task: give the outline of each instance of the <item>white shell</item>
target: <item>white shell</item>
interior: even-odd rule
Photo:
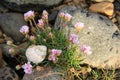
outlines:
[[[37,64],[41,62],[45,59],[47,50],[47,47],[42,45],[33,45],[29,47],[28,47],[26,51],[26,56],[29,62],[30,61],[34,63]]]

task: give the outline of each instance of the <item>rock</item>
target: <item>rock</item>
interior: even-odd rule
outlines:
[[[110,20],[106,17],[99,14],[94,13],[84,10],[76,9],[78,8],[71,6],[73,7],[65,7],[59,12],[66,12],[72,15],[73,17],[71,21],[67,25],[69,29],[68,29],[70,33],[75,33],[75,30],[73,26],[75,25],[75,23],[79,21],[84,23],[85,27],[83,28],[79,34],[79,42],[80,40],[79,46],[81,46],[85,44],[90,46],[92,50],[92,54],[88,56],[89,55],[84,55],[84,54],[80,52],[85,60],[83,62],[93,66],[96,67],[101,67],[101,66],[105,68],[111,68],[111,65],[114,68],[119,68],[120,66],[120,34],[118,29],[116,25]],[[60,22],[60,19],[57,17],[55,24],[55,28],[57,28]]]
[[[120,16],[116,16],[117,21],[120,26]]]
[[[16,0],[18,1],[14,0],[3,0],[1,1],[0,1],[2,4],[10,9],[15,11],[26,12],[30,10],[40,11],[46,9],[47,9],[55,5],[61,4],[60,3],[64,0]]]
[[[114,24],[115,22],[116,24],[117,20],[116,18],[112,18],[111,20]]]
[[[105,2],[103,1],[108,2],[114,2],[114,0],[92,0],[90,1],[99,2]]]
[[[2,51],[0,47],[0,68],[2,65]]]
[[[50,20],[48,21],[54,21],[56,19],[58,12],[57,10],[53,10],[51,14],[50,14],[48,19]]]
[[[0,80],[19,80],[19,78],[17,74],[16,74],[14,70],[13,70],[7,66],[2,66],[4,67],[0,68],[0,72],[1,76],[0,74]]]
[[[0,44],[5,42],[6,40],[5,39],[1,39],[0,37]]]
[[[112,16],[114,11],[114,7],[112,3],[108,2],[100,2],[102,3],[97,3],[90,6],[89,9],[90,11],[95,12],[102,13],[108,16]]]
[[[17,42],[20,42],[24,37],[25,36],[21,33],[20,33],[19,29],[20,31],[21,26],[25,25],[26,24],[24,20],[23,15],[18,13],[6,13],[4,14],[0,14],[0,26],[4,33],[11,37],[12,38]]]
[[[1,5],[0,6],[0,13],[4,13],[8,11],[8,9]]]
[[[115,10],[116,10],[120,11],[120,2],[115,1],[114,4]]]
[[[120,4],[120,0],[115,0],[118,1]]]
[[[33,45],[29,46],[26,50],[26,55],[27,59],[29,62],[33,62],[33,63],[37,64],[41,62],[45,59],[47,51],[47,47],[43,45]],[[32,55],[32,56],[31,57],[31,55]]]
[[[28,75],[26,74],[24,75],[23,80],[63,80],[63,79],[60,72],[57,71],[60,71],[56,68],[45,68],[45,69],[40,71],[34,70],[34,73]]]
[[[1,50],[2,48],[3,55],[7,56],[8,58],[10,56],[9,51],[10,48],[12,48],[12,46],[8,46],[7,44],[0,44]]]

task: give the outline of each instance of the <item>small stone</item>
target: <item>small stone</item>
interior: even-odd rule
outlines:
[[[0,44],[5,42],[6,40],[5,39],[1,39],[0,37]]]
[[[119,26],[120,24],[120,16],[116,16],[116,20],[117,19]]]
[[[112,22],[115,22],[113,23],[117,22],[117,19],[116,18],[112,18]]]
[[[120,11],[120,2],[116,1],[114,2],[115,10],[116,10]]]
[[[2,65],[2,51],[0,47],[0,68]]]
[[[99,2],[105,2],[103,1],[110,2],[114,2],[114,0],[92,0],[90,1]]]
[[[112,16],[114,12],[114,7],[112,3],[108,2],[100,2],[102,3],[97,3],[90,6],[89,9],[90,11],[95,12],[102,13],[108,16]]]
[[[120,16],[120,11],[116,11],[116,15]]]

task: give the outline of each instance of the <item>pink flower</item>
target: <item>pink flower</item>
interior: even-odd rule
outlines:
[[[43,15],[42,18],[44,20],[48,20],[48,15]]]
[[[57,56],[61,56],[60,55],[62,52],[62,50],[52,49],[51,52],[51,54],[50,54],[48,59],[54,62],[55,64],[56,62]]]
[[[62,50],[52,49],[52,54],[59,56],[62,52]]]
[[[29,27],[25,25],[21,27],[20,32],[23,34],[27,34],[29,31]]]
[[[92,54],[90,46],[84,45],[81,47],[81,51],[82,51],[88,55]]]
[[[76,44],[80,44],[79,43],[78,35],[74,34],[71,34],[69,39],[72,43]]]
[[[20,70],[21,69],[21,65],[19,64],[20,65],[16,65],[15,69],[16,67],[16,70]]]
[[[65,14],[64,12],[61,12],[59,15],[60,18],[64,18]]]
[[[27,12],[24,14],[24,18],[27,22],[30,18],[31,19],[35,17],[34,11],[31,10]]]
[[[70,14],[66,13],[65,15],[65,19],[66,21],[70,21],[72,17]]]
[[[75,24],[75,28],[79,31],[84,27],[84,23],[80,22],[78,22]]]
[[[32,64],[31,66],[30,62],[26,63],[21,67],[23,68],[25,73],[27,74],[31,74],[32,72]]]
[[[40,28],[44,26],[44,23],[42,19],[38,20],[38,27],[40,27]]]
[[[51,54],[48,59],[53,61],[54,63],[56,59],[56,56],[53,54]]]
[[[42,15],[45,16],[43,15],[48,15],[48,12],[45,10],[44,9]]]

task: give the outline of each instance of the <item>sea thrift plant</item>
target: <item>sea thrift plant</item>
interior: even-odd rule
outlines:
[[[68,26],[67,23],[72,20],[72,15],[68,13],[64,12],[61,12],[59,15],[60,20],[60,24],[58,25],[59,29],[55,29],[51,27],[51,26],[48,22],[48,13],[45,9],[43,12],[41,16],[41,19],[38,19],[37,23],[34,19],[35,16],[34,11],[31,10],[24,14],[24,17],[26,21],[28,21],[30,26],[25,25],[20,28],[20,32],[27,38],[26,41],[28,40],[29,46],[25,49],[24,54],[21,54],[20,59],[22,58],[23,63],[22,61],[19,65],[22,65],[22,69],[23,68],[25,73],[27,74],[31,74],[33,72],[32,70],[36,69],[37,66],[47,66],[58,67],[62,69],[66,72],[65,75],[72,68],[76,69],[80,68],[81,60],[82,59],[80,54],[82,54],[79,50],[80,45],[78,44],[80,43],[79,38],[78,31],[79,33],[84,26],[84,23],[80,22],[77,22],[75,25],[75,26],[77,33],[76,32],[68,36],[67,32],[67,28],[66,27]],[[90,47],[86,45],[83,45],[81,48],[81,50],[85,53],[89,55],[92,53]],[[73,72],[72,74],[74,75]],[[68,80],[70,80],[69,78]]]

